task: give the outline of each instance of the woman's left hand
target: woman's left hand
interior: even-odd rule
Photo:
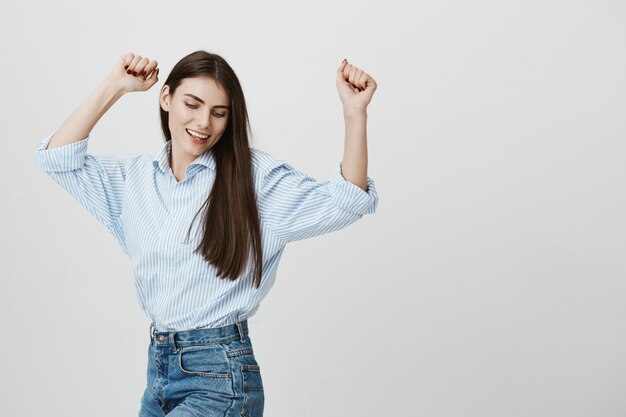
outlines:
[[[336,83],[340,99],[344,108],[344,112],[365,112],[377,87],[375,80],[368,74],[344,60],[337,71]]]

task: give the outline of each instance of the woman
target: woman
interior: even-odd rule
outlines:
[[[89,134],[103,114],[125,93],[149,90],[158,80],[158,62],[132,53],[124,54],[98,88],[54,131],[37,146],[37,165],[74,196],[114,235],[134,265],[136,294],[144,312],[151,320],[147,385],[141,403],[140,416],[226,415],[263,416],[264,396],[260,368],[254,355],[247,322],[273,285],[279,260],[287,243],[338,230],[375,211],[379,199],[372,179],[367,176],[366,109],[377,86],[371,76],[344,60],[338,69],[336,82],[343,109],[346,133],[344,155],[331,180],[320,182],[266,152],[249,147],[249,123],[243,91],[234,71],[221,56],[200,50],[187,55],[175,65],[160,91],[160,115],[165,144],[155,159],[142,154],[125,159],[87,154]]]

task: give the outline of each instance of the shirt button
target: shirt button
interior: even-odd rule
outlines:
[[[161,284],[162,283],[166,282],[165,281],[165,280],[162,276],[160,279]]]
[[[177,218],[174,216],[171,217],[171,222],[174,223],[177,221]]]

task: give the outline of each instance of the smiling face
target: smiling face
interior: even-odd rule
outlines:
[[[227,93],[220,84],[208,77],[184,78],[172,96],[169,91],[169,85],[164,85],[161,91],[160,103],[163,110],[169,113],[169,127],[172,138],[172,157],[171,166],[173,171],[184,172],[186,166],[190,164],[199,155],[210,149],[220,138],[227,126],[229,117],[229,98]],[[203,137],[194,137],[192,133]]]

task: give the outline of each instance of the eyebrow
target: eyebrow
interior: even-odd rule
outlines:
[[[189,96],[203,104],[205,104],[205,102],[203,100],[196,96],[192,94],[185,93],[184,95]],[[222,108],[229,109],[230,107],[226,105],[215,105],[217,106],[213,106],[213,108]]]

